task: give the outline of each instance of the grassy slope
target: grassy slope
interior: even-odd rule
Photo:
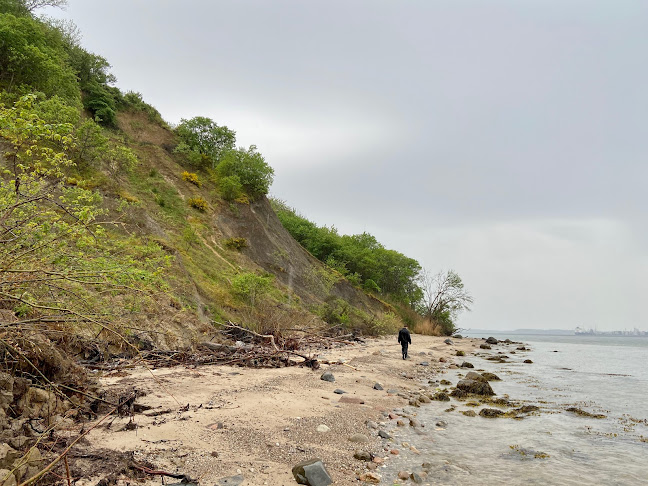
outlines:
[[[189,170],[181,165],[182,160],[172,152],[176,142],[172,132],[148,120],[143,113],[132,112],[119,114],[120,134],[139,157],[141,163],[131,175],[110,181],[107,185],[107,199],[113,198],[112,206],[117,207],[121,201],[133,201],[132,205],[120,215],[125,224],[124,228],[154,239],[176,258],[167,278],[171,291],[168,303],[180,317],[168,325],[184,342],[200,340],[211,331],[210,318],[219,321],[230,319],[266,331],[282,327],[326,325],[318,316],[327,315],[330,322],[343,321],[338,325],[368,332],[391,331],[400,323],[388,314],[389,306],[353,287],[338,274],[326,268],[299,245],[283,228],[265,198],[250,204],[229,203],[219,198],[216,186],[207,173],[199,172],[201,188],[182,179],[182,171]],[[251,305],[237,298],[232,291],[232,279],[245,271],[274,276],[274,285],[267,296]],[[225,243],[228,238],[245,238],[248,246],[241,251],[227,249]],[[188,199],[201,196],[209,205],[205,212],[190,207]],[[149,326],[155,326],[155,316],[151,316]]]

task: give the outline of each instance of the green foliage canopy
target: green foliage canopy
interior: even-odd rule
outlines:
[[[351,281],[369,290],[389,297],[393,300],[413,307],[422,298],[422,291],[417,282],[421,267],[417,261],[393,250],[386,249],[372,235],[365,233],[354,235],[339,235],[335,228],[321,227],[303,217],[283,202],[273,199],[272,204],[274,209],[283,225],[298,242],[317,258],[339,271]]]
[[[236,140],[235,136],[235,132],[224,126],[218,126],[214,121],[206,117],[198,116],[191,119],[182,119],[175,131],[180,138],[181,142],[176,149],[177,152],[186,154],[191,163],[198,166],[214,168],[226,151],[234,148]]]
[[[257,150],[256,146],[252,145],[247,149],[240,148],[226,151],[221,161],[216,168],[216,174],[220,178],[236,177],[244,190],[250,197],[257,198],[267,194],[274,177],[274,171],[265,161],[264,157]]]
[[[38,20],[28,16],[18,17],[9,13],[0,13],[0,86],[8,93],[24,94],[30,91],[40,91],[49,96],[57,95],[71,102],[79,102],[80,92],[74,70],[69,64],[69,60],[62,37],[59,31]]]

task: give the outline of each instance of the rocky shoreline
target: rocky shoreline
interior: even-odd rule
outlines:
[[[135,476],[140,484],[160,484],[160,477],[151,471],[162,472],[191,484],[278,486],[298,484],[296,478],[314,486],[359,484],[400,483],[427,484],[428,467],[424,461],[411,471],[399,466],[403,454],[417,456],[416,444],[398,441],[398,431],[407,428],[419,435],[429,435],[445,425],[441,422],[426,424],[417,419],[417,409],[433,401],[473,402],[487,405],[478,414],[484,417],[517,416],[535,411],[501,398],[494,398],[489,382],[498,379],[496,375],[472,371],[468,356],[484,352],[504,363],[508,355],[501,351],[491,351],[483,339],[453,339],[414,335],[409,360],[402,360],[399,346],[393,336],[320,350],[312,350],[322,364],[320,369],[300,368],[256,369],[228,366],[173,367],[157,369],[135,368],[96,374],[102,389],[111,397],[134,396],[141,412],[110,419],[85,435],[83,453],[70,454],[71,476],[79,486],[126,484]],[[79,424],[60,417],[58,435],[69,440],[79,435]],[[455,386],[443,377],[451,369],[466,369],[467,373]],[[512,349],[509,341],[506,352],[510,354],[523,351]],[[42,462],[31,461],[30,467],[43,466]],[[13,457],[17,452],[12,449],[4,457]],[[23,470],[19,479],[24,479],[30,474]]]

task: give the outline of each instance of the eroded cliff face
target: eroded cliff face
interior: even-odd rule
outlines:
[[[277,280],[300,297],[305,305],[317,305],[332,299],[341,299],[365,312],[381,313],[388,311],[388,307],[378,300],[355,288],[338,273],[326,268],[323,264],[304,249],[285,229],[274,212],[266,197],[240,208],[237,216],[230,212],[221,212],[215,222],[222,233],[228,237],[245,237],[249,244],[242,252],[251,263],[276,276]]]
[[[284,228],[265,197],[249,202],[227,202],[220,198],[217,186],[210,173],[198,171],[199,185],[189,183],[180,175],[186,171],[194,171],[174,151],[176,141],[173,133],[137,114],[120,114],[119,125],[131,148],[138,154],[140,161],[137,174],[119,181],[120,188],[138,200],[122,219],[144,236],[160,243],[173,256],[173,264],[169,270],[170,298],[185,312],[181,322],[173,322],[169,327],[184,344],[198,341],[213,331],[212,323],[229,319],[247,325],[263,324],[270,312],[274,327],[280,327],[283,319],[292,327],[306,321],[317,326],[335,325],[350,330],[369,330],[371,324],[390,312],[388,305],[354,287],[338,273],[328,268],[304,249]],[[238,298],[231,283],[244,273],[274,276],[275,295],[253,305]],[[190,207],[189,200],[201,197],[208,205],[206,211],[198,211]],[[228,243],[235,239],[244,243],[239,249],[233,249]],[[147,339],[158,342],[154,335],[148,335]]]

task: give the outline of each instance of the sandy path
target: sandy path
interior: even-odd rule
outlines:
[[[191,369],[180,367],[153,370],[156,380],[144,368],[102,377],[101,381],[106,388],[113,391],[136,389],[147,393],[136,402],[154,407],[149,413],[170,409],[172,412],[153,417],[136,414],[136,430],[125,430],[128,418],[116,419],[110,427],[93,431],[89,436],[91,450],[104,448],[119,451],[135,451],[135,459],[145,459],[166,471],[183,473],[207,485],[229,484],[222,479],[241,474],[244,478],[242,485],[296,485],[291,473],[292,466],[303,460],[318,457],[324,461],[336,485],[358,484],[356,475],[367,471],[365,463],[354,459],[353,450],[362,449],[383,457],[388,456],[374,430],[367,427],[366,421],[384,421],[383,412],[406,405],[408,401],[387,390],[412,391],[436,377],[454,363],[456,350],[464,350],[467,356],[483,341],[474,339],[455,340],[453,345],[443,344],[444,338],[413,335],[409,360],[403,361],[395,336],[369,340],[365,343],[322,351],[318,359],[346,363],[325,365],[316,371],[305,368],[256,369],[222,366],[207,366]],[[358,433],[369,437],[369,442],[362,444],[351,443],[347,438]],[[319,379],[324,371],[332,371],[336,380],[333,384]],[[328,432],[317,432],[316,427],[322,424],[330,428]],[[145,484],[161,484],[160,476]],[[189,404],[187,412],[178,412],[179,407]],[[372,387],[379,382],[385,390],[379,391]],[[350,398],[365,403],[344,403]],[[96,479],[76,484],[97,484]],[[342,395],[333,393],[338,388],[347,392]],[[421,361],[428,361],[430,366],[420,366]]]

